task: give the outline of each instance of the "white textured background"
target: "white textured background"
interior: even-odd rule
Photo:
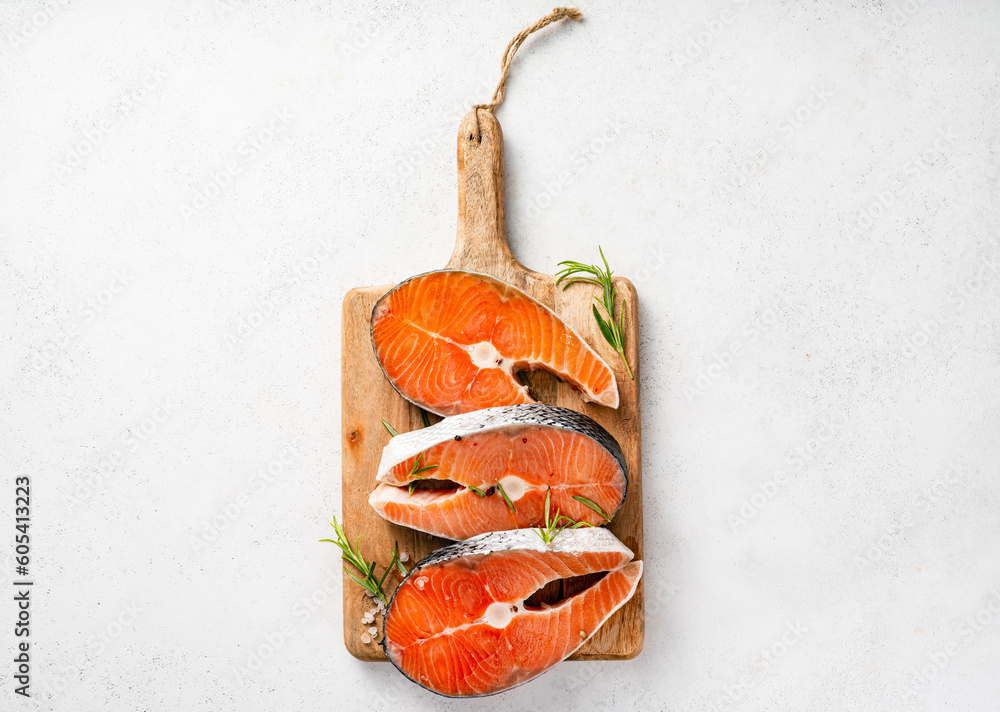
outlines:
[[[552,271],[558,259],[592,259],[601,243],[617,271],[635,280],[641,299],[647,617],[645,650],[634,662],[566,664],[519,690],[478,702],[444,701],[414,686],[388,666],[355,662],[342,647],[339,567],[334,547],[317,543],[339,505],[340,300],[350,286],[393,282],[446,263],[455,228],[455,131],[470,103],[488,99],[508,38],[551,8],[536,2],[391,2],[344,8],[316,1],[28,2],[0,2],[0,431],[4,580],[8,580],[14,475],[33,476],[34,700],[15,698],[9,662],[1,665],[3,710],[526,709],[785,710],[996,710],[1000,693],[1000,362],[1000,136],[1000,6],[993,0],[866,2],[588,2],[583,23],[548,28],[519,54],[500,117],[506,135],[508,228],[513,250],[531,268]],[[3,660],[12,659],[14,604],[2,595]]]

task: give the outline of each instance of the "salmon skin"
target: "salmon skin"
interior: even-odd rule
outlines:
[[[390,521],[456,541],[486,532],[543,525],[545,495],[549,491],[551,517],[558,511],[576,521],[600,526],[611,519],[624,501],[628,483],[626,463],[621,448],[611,434],[592,419],[573,410],[540,404],[522,404],[482,410],[449,417],[432,426],[392,437],[384,449],[376,478],[379,484],[368,500],[377,513]],[[608,520],[588,505],[573,496],[583,497],[600,507]]]
[[[609,530],[598,528],[563,531],[551,545],[544,544],[533,529],[488,533],[439,549],[420,561],[397,588],[385,615],[382,645],[390,661],[409,679],[434,692],[454,698],[495,694],[530,680],[571,655],[592,636],[611,615],[634,595],[642,574],[642,563]],[[524,601],[550,581],[600,572],[609,572],[589,588],[552,605],[530,606]]]
[[[442,270],[411,277],[393,288],[375,304],[371,321],[372,344],[378,361],[389,382],[404,398],[435,414],[447,416],[490,407],[534,402],[516,375],[519,371],[539,369],[550,371],[576,388],[585,401],[618,408],[619,398],[614,371],[588,344],[547,307],[523,291],[486,274],[457,270]]]

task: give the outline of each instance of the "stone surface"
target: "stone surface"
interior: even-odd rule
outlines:
[[[407,682],[390,665],[358,664],[341,643],[339,563],[333,546],[316,543],[339,508],[339,308],[349,286],[388,283],[445,264],[455,239],[455,129],[471,103],[488,100],[508,38],[550,8],[536,3],[301,3],[288,0],[132,3],[91,0],[0,4],[0,285],[1,449],[8,491],[0,520],[10,534],[14,474],[32,476],[33,701],[21,700],[4,684],[4,710],[535,709],[994,710],[1000,693],[999,381],[1000,6],[988,0],[946,3],[598,2],[583,5],[584,22],[547,29],[521,49],[499,115],[506,135],[508,232],[513,251],[530,268],[553,271],[559,259],[593,260],[601,243],[615,269],[635,281],[641,298],[647,615],[645,651],[634,662],[567,664],[508,694],[475,703],[443,701]],[[0,604],[3,659],[12,660],[14,603]]]

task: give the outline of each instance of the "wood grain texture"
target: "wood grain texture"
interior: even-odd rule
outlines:
[[[455,248],[447,267],[484,272],[519,287],[550,308],[599,352],[616,373],[621,403],[616,410],[584,403],[573,389],[543,371],[529,374],[532,395],[539,401],[580,411],[600,422],[620,443],[629,469],[629,485],[626,500],[609,527],[639,558],[643,558],[643,534],[639,392],[641,365],[638,360],[638,302],[635,287],[626,278],[614,278],[621,306],[625,311],[625,348],[636,379],[630,380],[616,353],[604,340],[590,310],[597,287],[577,284],[564,291],[555,287],[555,277],[524,268],[511,253],[505,237],[503,198],[503,140],[499,123],[490,112],[480,109],[478,119],[471,111],[461,123],[458,138],[459,221]],[[375,513],[366,500],[375,486],[376,468],[389,436],[381,424],[383,418],[402,432],[422,427],[419,409],[400,397],[379,369],[370,340],[370,317],[375,304],[393,285],[354,288],[344,297],[342,317],[342,475],[343,525],[352,541],[364,534],[359,548],[366,557],[386,564],[394,541],[409,555],[411,564],[449,541],[387,522]],[[607,622],[571,659],[578,660],[624,660],[637,656],[644,642],[644,595],[641,581],[634,597]],[[361,643],[362,618],[373,602],[344,574],[344,640],[348,651],[363,661],[386,661],[380,645]],[[545,600],[554,601],[589,585],[587,579],[551,585],[544,593]],[[386,585],[387,592],[398,584],[399,577],[392,573]],[[381,617],[377,622],[381,637]]]

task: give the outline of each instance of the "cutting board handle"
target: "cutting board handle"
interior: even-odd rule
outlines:
[[[503,279],[513,273],[526,271],[513,255],[506,240],[504,212],[504,166],[502,129],[494,114],[487,109],[479,108],[469,112],[460,124],[457,145],[458,175],[458,222],[456,243],[447,267],[488,273]]]

